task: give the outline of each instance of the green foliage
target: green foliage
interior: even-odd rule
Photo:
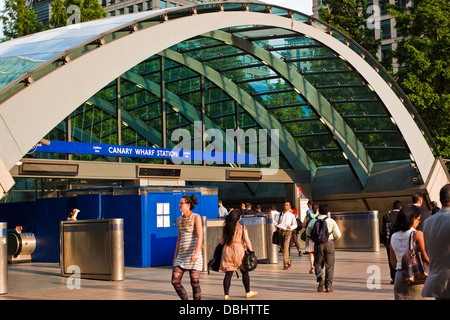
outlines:
[[[55,28],[65,26],[72,23],[89,21],[103,18],[107,16],[107,14],[97,0],[56,0],[51,4],[52,8],[52,13],[50,17],[50,24],[51,28]],[[75,16],[79,13],[79,21],[75,21]]]
[[[367,19],[369,18],[369,14],[367,12],[366,0],[327,0],[328,10],[323,7],[319,8],[319,15],[321,20],[333,26],[347,35],[358,43],[375,57],[381,44],[381,39],[375,39],[374,30],[366,28]]]
[[[40,31],[44,29],[43,23],[37,21],[35,12],[32,7],[25,7],[26,0],[5,0],[5,9],[1,13],[1,17],[3,24],[3,31],[4,37],[2,41],[10,40],[11,39],[20,37]]]
[[[389,6],[389,11],[396,19],[396,26],[403,36],[393,54],[401,66],[400,71],[395,74],[395,78],[419,113],[431,134],[441,155],[445,158],[450,158],[450,37],[448,32],[450,25],[450,3],[446,0],[415,0],[413,7],[403,7]]]

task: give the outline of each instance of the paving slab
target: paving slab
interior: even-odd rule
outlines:
[[[231,301],[246,300],[265,301],[290,300],[394,300],[393,287],[390,283],[387,257],[384,249],[377,252],[366,252],[336,251],[336,261],[333,287],[334,293],[317,292],[317,283],[314,275],[309,273],[309,262],[308,255],[298,256],[295,249],[291,252],[292,266],[289,270],[282,270],[282,257],[280,253],[278,264],[268,264],[260,263],[256,269],[250,273],[251,285],[252,290],[258,291],[258,295],[251,299],[246,299],[244,289],[240,278],[233,277],[230,291]],[[73,278],[61,277],[59,263],[32,263],[14,264],[8,265],[8,293],[0,295],[0,300],[179,300],[171,284],[171,266],[144,268],[125,267],[125,281],[113,281],[81,279],[77,283]],[[202,272],[200,279],[203,300],[223,300],[223,273],[213,272]],[[189,275],[185,274],[183,282],[191,298],[192,294],[189,282]]]

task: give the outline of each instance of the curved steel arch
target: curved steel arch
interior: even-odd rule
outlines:
[[[203,6],[197,6],[175,8],[150,14],[120,26],[121,36],[116,39],[113,34],[118,28],[103,32],[89,39],[89,43],[95,42],[99,46],[84,54],[78,51],[74,59],[64,60],[60,67],[53,69],[48,67],[76,50],[80,50],[81,45],[64,52],[41,67],[37,67],[23,78],[26,86],[18,92],[0,92],[3,97],[7,96],[0,106],[0,134],[2,141],[0,148],[0,157],[3,161],[4,167],[8,170],[42,137],[69,114],[108,83],[122,74],[141,61],[183,40],[211,31],[232,26],[247,25],[257,25],[283,28],[304,34],[329,48],[344,58],[371,86],[385,105],[395,121],[407,144],[422,176],[427,178],[435,159],[422,133],[398,97],[375,69],[370,66],[358,53],[323,29],[294,19],[292,13],[287,16],[272,15],[269,9],[264,12],[252,12],[240,9],[234,11],[220,10],[212,12],[196,12],[195,8]],[[189,15],[174,16],[171,20],[169,12],[189,10]],[[35,74],[39,76],[37,80],[32,79]],[[161,17],[161,21],[151,19]],[[103,39],[109,39],[105,45]],[[122,31],[128,27],[129,31]],[[85,79],[86,74],[91,75]],[[1,181],[10,179],[6,177]]]

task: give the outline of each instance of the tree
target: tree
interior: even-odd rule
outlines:
[[[52,4],[52,13],[50,17],[50,27],[55,28],[60,27],[79,22],[83,22],[103,18],[107,16],[107,14],[97,0],[55,0]]]
[[[450,4],[448,0],[414,0],[414,6],[409,7],[389,6],[388,11],[396,18],[396,27],[403,37],[398,43],[398,48],[392,53],[401,67],[399,72],[394,75],[397,81],[417,110],[432,136],[441,155],[445,158],[450,159],[450,37],[448,31],[450,27]]]
[[[320,7],[319,12],[320,19],[336,28],[347,35],[358,43],[376,58],[376,55],[381,44],[381,39],[375,39],[374,30],[367,28],[367,20],[370,16],[367,12],[366,0],[329,0],[327,3],[328,8]]]
[[[26,5],[26,0],[5,0],[5,8],[2,12],[1,18],[3,23],[3,30],[4,36],[3,41],[24,36],[30,34],[43,30],[44,28],[42,23],[37,21],[35,13],[32,6],[28,7]]]
[[[60,27],[63,26],[67,25],[68,15],[67,11],[63,2],[63,0],[56,0],[51,3],[51,11],[52,13],[49,20],[49,24],[50,28]]]

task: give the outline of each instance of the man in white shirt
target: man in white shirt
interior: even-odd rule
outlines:
[[[293,230],[297,228],[297,224],[296,217],[291,210],[291,206],[290,202],[285,202],[284,206],[284,210],[276,221],[275,227],[277,228],[280,234],[282,240],[283,262],[283,270],[286,270],[291,267],[291,261],[289,253],[289,248]]]
[[[223,200],[219,200],[218,203],[218,217],[221,218],[225,218],[227,214],[227,209],[223,206],[222,201]]]
[[[333,292],[332,283],[334,275],[335,255],[335,249],[334,240],[338,240],[341,236],[341,232],[337,224],[333,219],[330,218],[325,220],[329,234],[328,241],[320,244],[314,242],[314,269],[318,284],[317,292],[322,292],[325,285],[326,292]],[[327,218],[328,208],[327,204],[319,204],[319,216],[316,218],[311,220],[306,229],[306,236],[311,237],[312,230],[317,219],[323,219]]]

